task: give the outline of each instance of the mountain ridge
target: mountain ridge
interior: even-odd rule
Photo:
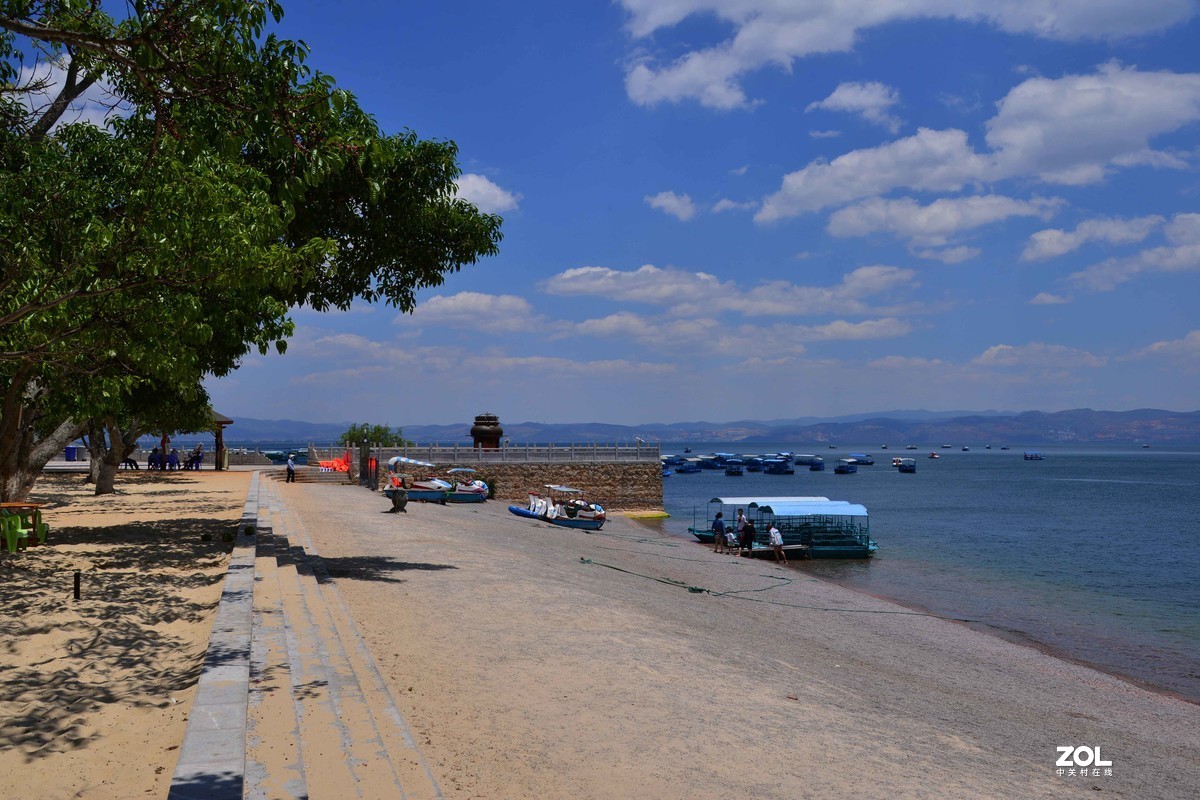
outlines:
[[[639,439],[649,442],[745,442],[800,443],[873,442],[901,444],[912,442],[951,442],[1042,444],[1060,442],[1200,444],[1200,411],[1180,412],[1157,409],[1135,409],[1127,411],[1098,411],[1091,409],[1075,409],[1057,412],[1023,411],[932,412],[920,410],[869,413],[830,418],[801,417],[786,419],[715,422],[701,421],[628,425],[594,422],[569,423],[501,422],[505,438],[512,443],[594,443],[633,442]],[[351,423],[314,423],[292,420],[265,420],[240,417],[226,430],[227,441],[237,443],[311,441],[317,443],[336,442]],[[406,438],[420,443],[469,444],[471,421],[442,425],[401,425]]]

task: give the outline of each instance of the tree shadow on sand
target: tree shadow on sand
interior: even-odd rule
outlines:
[[[327,557],[321,556],[319,564],[314,565],[313,570],[318,580],[323,582],[329,579],[342,580],[376,581],[395,583],[401,583],[405,580],[398,574],[411,571],[433,571],[459,569],[453,565],[401,561],[387,556],[363,556]]]
[[[94,716],[109,704],[164,708],[197,683],[203,662],[223,655],[207,651],[207,641],[193,642],[173,632],[174,622],[201,623],[211,617],[220,599],[217,584],[224,578],[227,546],[220,535],[235,528],[234,522],[206,519],[186,519],[160,523],[134,523],[113,527],[54,529],[50,538],[55,545],[76,544],[87,548],[69,550],[48,546],[30,548],[18,556],[23,568],[0,576],[0,598],[6,613],[0,617],[0,663],[13,666],[0,667],[0,749],[15,749],[29,761],[87,747],[101,737]],[[72,599],[75,570],[81,573],[81,597]]]

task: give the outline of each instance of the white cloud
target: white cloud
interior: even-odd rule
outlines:
[[[634,38],[645,39],[661,29],[673,27],[691,16],[714,16],[734,29],[733,37],[712,46],[687,52],[670,63],[658,64],[648,55],[633,62],[626,73],[626,93],[636,104],[648,106],[691,99],[714,109],[750,108],[757,102],[747,97],[739,82],[748,73],[770,65],[789,71],[797,58],[823,53],[851,51],[861,31],[903,20],[922,18],[954,19],[967,23],[985,22],[1007,32],[1060,40],[1126,37],[1163,29],[1193,17],[1196,7],[1188,0],[1146,0],[1135,5],[1124,0],[871,0],[809,0],[805,2],[781,2],[777,0],[619,0],[630,15],[629,29]]]
[[[739,211],[752,210],[756,208],[758,203],[753,201],[743,202],[737,202],[723,198],[713,205],[712,213],[722,213],[726,211]]]
[[[468,173],[460,176],[457,182],[458,196],[474,205],[481,211],[491,214],[495,214],[517,209],[522,196],[504,189],[482,175]]]
[[[937,260],[947,264],[954,264],[961,263],[976,257],[982,252],[980,248],[961,245],[959,246],[939,249],[935,248],[918,249],[913,251],[916,256],[924,259]]]
[[[868,362],[867,367],[894,370],[905,370],[939,368],[946,366],[946,362],[939,359],[930,359],[918,357],[888,356]]]
[[[671,191],[664,191],[656,195],[644,197],[644,201],[653,208],[660,210],[682,221],[691,220],[697,212],[696,206],[688,194],[678,195]]]
[[[1179,360],[1200,362],[1200,330],[1193,330],[1181,339],[1153,343],[1135,354],[1134,358],[1166,357]]]
[[[511,295],[494,295],[467,291],[447,296],[437,295],[419,304],[411,315],[401,315],[396,318],[397,323],[411,322],[417,324],[448,325],[469,330],[478,330],[495,333],[545,330],[546,320],[535,313],[531,304],[522,297]]]
[[[987,142],[993,150],[982,154],[972,148],[964,131],[919,129],[916,134],[875,147],[851,151],[829,161],[819,159],[783,177],[780,190],[766,197],[755,220],[765,223],[881,195],[900,188],[922,191],[960,191],[964,185],[1035,175],[1043,181],[1078,185],[1100,181],[1121,164],[1146,163],[1151,140],[1200,119],[1200,73],[1143,72],[1109,63],[1093,74],[1068,76],[1058,79],[1030,78],[1016,87],[998,104],[998,112],[988,123]],[[1184,162],[1158,153],[1157,166],[1175,166]]]
[[[1041,292],[1034,296],[1029,302],[1032,305],[1057,305],[1066,304],[1071,302],[1070,298],[1045,292]]]
[[[995,152],[997,174],[1007,176],[1034,174],[1049,182],[1072,184],[1092,183],[1103,179],[1114,164],[1153,163],[1158,166],[1175,166],[1183,162],[1161,154],[1149,158],[1151,138],[1200,119],[1200,74],[1182,74],[1167,72],[1142,72],[1110,62],[1091,74],[1066,76],[1058,79],[1034,78],[1022,82],[998,103],[998,112],[987,124],[986,140]]]
[[[695,316],[727,311],[758,315],[783,316],[849,314],[867,314],[877,312],[866,300],[917,286],[915,271],[882,265],[862,267],[844,275],[841,284],[825,287],[803,286],[784,281],[772,281],[752,287],[743,287],[732,281],[722,281],[711,274],[645,265],[635,270],[625,271],[593,266],[569,269],[548,280],[543,287],[547,293],[562,295],[590,295],[663,306],[676,316]]]
[[[1175,246],[1166,246],[1151,248],[1126,258],[1111,258],[1070,275],[1068,279],[1073,285],[1095,292],[1110,291],[1144,273],[1174,273],[1200,270],[1200,243]]]
[[[1200,244],[1200,214],[1194,213],[1182,213],[1176,215],[1171,222],[1165,226],[1164,232],[1171,243],[1177,245],[1185,245]]]
[[[1022,260],[1039,260],[1063,255],[1073,251],[1089,242],[1097,241],[1112,244],[1128,244],[1142,241],[1165,220],[1158,214],[1144,217],[1127,219],[1104,219],[1088,220],[1081,223],[1071,233],[1061,229],[1048,229],[1032,234],[1022,254]]]
[[[971,361],[972,365],[982,367],[1056,369],[1071,369],[1081,367],[1100,368],[1108,363],[1107,359],[1076,348],[1037,342],[1019,346],[1003,344],[993,346]]]
[[[911,197],[891,200],[872,198],[841,209],[831,215],[827,228],[830,234],[838,237],[861,236],[879,232],[891,233],[908,239],[917,245],[942,246],[957,234],[1016,216],[1032,216],[1046,218],[1062,205],[1062,200],[1037,198],[1024,201],[998,195],[979,195],[966,197],[940,199],[923,206]]]
[[[808,135],[812,138],[822,139],[827,138],[836,138],[841,136],[841,131],[837,130],[811,130]]]
[[[890,113],[890,108],[899,102],[899,96],[896,90],[879,82],[856,83],[852,82],[843,82],[825,99],[809,104],[806,108],[806,113],[816,110],[843,111],[859,115],[868,122],[885,128],[894,134],[898,131],[901,125],[901,120]]]
[[[976,181],[988,172],[988,160],[972,150],[963,131],[955,130],[937,131],[921,127],[916,134],[873,148],[851,151],[831,161],[817,160],[802,169],[784,176],[780,190],[764,199],[762,207],[754,219],[759,222],[770,222],[885,193],[899,187],[930,191],[958,191],[967,183]]]

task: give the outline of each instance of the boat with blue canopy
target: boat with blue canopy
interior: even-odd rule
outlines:
[[[713,540],[711,522],[718,510],[726,520],[736,519],[736,508],[742,508],[755,524],[757,532],[756,545],[761,545],[763,552],[770,552],[765,535],[772,523],[778,528],[783,538],[785,548],[805,548],[812,559],[862,559],[872,557],[879,547],[870,535],[868,510],[863,505],[820,497],[715,497],[709,502],[708,523],[704,528],[694,525],[690,530],[697,539],[710,544]]]

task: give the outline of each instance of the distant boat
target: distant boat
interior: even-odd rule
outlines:
[[[764,461],[764,473],[774,475],[788,475],[795,474],[795,470],[790,463],[782,459],[768,459]]]
[[[881,444],[881,449],[886,450],[888,449],[888,445],[887,444],[883,444],[882,446]]]
[[[1002,450],[1010,450],[1010,447],[1006,445],[999,448]]]
[[[960,449],[964,452],[968,452],[970,451],[970,447],[968,446],[964,446]]]
[[[865,453],[849,453],[847,458],[854,460],[857,465],[867,466],[874,465],[875,460]]]
[[[808,462],[810,471],[825,471],[825,462],[819,458],[814,458]]]
[[[693,450],[689,447],[685,447],[683,451],[685,453],[691,453],[692,451]]]
[[[906,446],[905,450],[916,450],[919,448],[915,444],[911,444]]]
[[[902,458],[897,466],[899,473],[916,473],[916,460],[913,458]]]
[[[929,459],[939,459],[941,455],[936,452],[930,452],[928,456]]]
[[[1040,452],[1034,451],[1026,451],[1024,454],[1024,460],[1029,461],[1044,460],[1044,458]]]
[[[837,464],[834,469],[834,474],[853,474],[857,472],[857,462],[851,458],[839,459]]]
[[[951,445],[947,444],[942,444],[941,447],[943,449],[950,449],[951,447]]]
[[[701,472],[701,467],[696,463],[697,459],[688,459],[675,467],[675,472],[679,474],[692,474]]]
[[[739,477],[744,475],[744,467],[743,462],[739,459],[725,459],[725,469],[724,471],[726,476],[737,476]]]

